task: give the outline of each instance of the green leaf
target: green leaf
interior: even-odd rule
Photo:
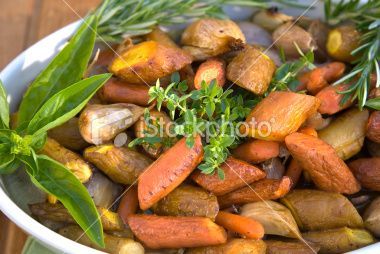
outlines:
[[[368,107],[376,110],[380,110],[380,99],[379,97],[377,98],[371,99],[366,101],[365,106],[367,106]]]
[[[67,121],[79,113],[96,92],[111,76],[111,74],[100,74],[80,81],[62,90],[53,96],[43,105],[30,122],[27,128],[27,133],[36,135],[40,135],[48,130],[60,125]]]
[[[19,109],[19,123],[29,122],[40,109],[46,101],[48,101],[52,96],[76,82],[82,79],[87,68],[88,63],[92,54],[96,38],[97,20],[97,16],[91,15],[86,19],[66,46],[37,77],[25,93]]]
[[[225,179],[225,175],[224,171],[220,168],[219,169],[218,167],[217,172],[219,179],[224,180]]]
[[[27,171],[33,182],[40,188],[50,194],[54,195],[64,205],[75,220],[86,233],[89,238],[103,248],[104,246],[103,230],[99,215],[94,203],[84,185],[76,178],[74,174],[67,169],[62,165],[46,156],[42,155],[36,155],[36,164],[30,156],[27,160],[24,160],[28,166]],[[34,169],[31,167],[38,167]]]
[[[7,97],[5,89],[0,79],[0,129],[7,128],[9,128],[9,113],[10,115],[9,109],[9,105],[7,101]]]

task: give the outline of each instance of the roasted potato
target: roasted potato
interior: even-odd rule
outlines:
[[[356,178],[361,184],[364,187],[368,189],[376,191],[380,191],[380,158],[378,157],[374,157],[372,158],[362,158],[352,161],[348,164],[353,173]]]
[[[133,104],[119,103],[118,104],[102,105],[96,104],[87,106],[82,112],[79,119],[79,127],[82,137],[89,143],[97,145],[103,144],[112,140],[115,136],[134,124],[144,113],[144,108],[138,106]]]
[[[300,238],[301,235],[296,222],[293,217],[290,211],[284,206],[278,203],[273,201],[268,200],[264,201],[256,202],[244,205],[241,209],[241,215],[251,218],[261,223],[264,227],[265,234],[278,235],[293,238]]]
[[[234,57],[227,67],[227,79],[243,88],[256,94],[260,95],[266,92],[268,88],[273,75],[275,71],[276,67],[273,61],[266,55],[258,49],[254,47],[250,46],[246,46],[244,50],[239,53],[236,57]]]
[[[359,47],[360,43],[361,37],[360,33],[356,30],[355,26],[349,25],[343,25],[334,29],[329,32],[326,46],[328,54],[335,59],[341,61],[347,62],[351,62],[358,57],[350,54],[355,49]]]
[[[196,216],[207,217],[214,220],[219,210],[219,207],[216,196],[206,191],[201,188],[188,185],[183,185],[178,187],[157,203],[152,207],[154,213],[158,215],[185,216]]]
[[[117,147],[113,145],[103,145],[99,146],[95,146],[87,148],[84,152],[84,158],[92,163],[114,181],[114,182],[124,184],[134,184],[138,177],[152,162],[152,160],[145,156],[139,153],[128,148],[122,147]]]
[[[349,227],[358,228],[363,227],[363,221],[355,208],[349,200],[341,194],[308,189],[297,189],[292,191],[282,198],[281,202],[289,208],[301,230],[306,231],[322,230],[342,227],[346,226]],[[337,214],[337,208],[339,211]]]
[[[209,18],[205,18],[196,21],[188,26],[182,35],[181,42],[184,50],[191,54],[195,60],[204,60],[209,57],[220,55],[229,51],[241,48],[245,42],[245,37],[237,24],[232,21]]]
[[[367,209],[365,211],[363,218],[366,229],[367,229],[373,234],[377,237],[380,237],[380,197],[376,197],[378,198],[374,199]]]
[[[147,41],[154,41],[158,42],[163,45],[171,47],[178,47],[178,46],[169,35],[165,32],[159,27],[157,25],[151,32],[144,36]]]
[[[375,111],[373,112],[372,112],[368,121],[366,133],[366,137],[372,141],[378,143],[380,143],[380,111]]]
[[[293,17],[292,17],[280,12],[275,8],[272,8],[267,10],[263,10],[254,15],[253,20],[254,23],[267,30],[271,32],[275,30],[277,28],[285,23],[289,22],[293,20]]]
[[[315,244],[309,242],[297,241],[289,241],[269,240],[265,240],[265,242],[267,246],[267,254],[314,254],[318,253],[320,248]]]
[[[368,110],[360,110],[356,108],[353,108],[334,119],[327,127],[320,131],[318,133],[319,138],[329,144],[334,148],[338,155],[341,159],[346,160],[350,158],[356,154],[360,151],[363,145],[366,132],[366,127],[369,115]]]
[[[261,240],[241,239],[233,239],[228,242],[224,244],[215,246],[204,247],[194,248],[188,249],[184,254],[238,254],[236,253],[243,254],[266,254],[266,247],[265,243]]]
[[[104,234],[105,248],[103,249],[98,246],[92,242],[78,226],[69,226],[59,230],[60,234],[68,238],[95,249],[101,250],[111,254],[145,254],[144,248],[141,244],[137,242],[132,239],[118,237],[107,234]]]

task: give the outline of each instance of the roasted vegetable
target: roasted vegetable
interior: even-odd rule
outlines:
[[[366,229],[367,229],[373,234],[377,237],[380,237],[380,197],[377,197],[370,205],[365,211],[363,218],[365,225]]]
[[[157,79],[162,78],[172,73],[181,69],[192,62],[191,57],[184,51],[176,47],[167,46],[155,41],[146,41],[133,46],[124,51],[121,56],[117,57],[111,64],[109,68],[110,72],[123,79],[127,82],[135,84],[150,85],[155,83]]]
[[[204,174],[200,171],[197,171],[191,176],[194,181],[205,189],[217,195],[222,195],[240,188],[246,186],[246,185],[264,178],[266,176],[265,172],[254,166],[242,161],[238,160],[231,156],[219,167],[223,170],[225,177],[221,180],[217,174],[209,175]]]
[[[292,181],[292,187],[296,186],[302,174],[303,170],[302,168],[294,158],[292,158],[286,170],[285,175],[286,176],[288,176]]]
[[[105,248],[103,249],[99,248],[99,246],[90,241],[80,228],[76,226],[69,226],[59,230],[60,234],[74,241],[78,241],[80,243],[96,249],[104,251],[108,253],[115,254],[145,254],[143,246],[139,243],[131,239],[123,238],[110,235],[104,233]]]
[[[316,50],[317,46],[315,41],[311,34],[299,26],[292,23],[294,22],[289,22],[280,26],[273,32],[272,36],[274,41],[277,48],[282,49],[285,55],[289,58],[299,58],[300,54],[296,46],[296,44],[303,53]]]
[[[262,162],[278,156],[279,154],[280,146],[278,142],[271,141],[259,140],[250,139],[241,144],[232,151],[232,154],[237,158],[248,162],[253,164]]]
[[[241,209],[241,215],[247,217],[254,219],[261,223],[264,227],[265,234],[278,235],[293,238],[300,238],[301,235],[296,222],[293,217],[290,211],[284,206],[278,203],[273,201],[268,200],[264,201],[256,202],[244,205]]]
[[[329,32],[326,46],[328,54],[335,59],[341,61],[347,62],[351,62],[357,58],[350,53],[357,48],[360,44],[360,34],[354,26],[348,25],[343,25],[334,29]]]
[[[258,45],[266,47],[269,47],[272,43],[272,38],[270,33],[263,28],[251,22],[243,21],[242,21],[238,23],[239,28],[241,29],[246,38],[246,43],[252,45]]]
[[[289,241],[269,240],[265,240],[265,242],[267,246],[267,254],[314,254],[318,253],[320,248],[315,244],[309,242],[303,241]]]
[[[319,106],[319,100],[312,96],[290,92],[272,92],[255,107],[253,109],[246,119],[246,122],[249,127],[248,131],[246,125],[242,125],[241,132],[244,133],[248,132],[249,136],[264,140],[283,141],[286,136],[298,130],[298,129],[307,118],[316,113],[316,111]]]
[[[216,58],[211,58],[201,64],[195,74],[194,81],[194,85],[197,90],[201,89],[202,82],[206,82],[207,85],[211,83],[211,81],[215,80],[216,84],[221,87],[223,87],[226,81],[226,65],[224,61],[220,59]]]
[[[225,208],[230,206],[234,204],[243,204],[265,200],[273,199],[277,199],[284,196],[288,193],[290,189],[292,184],[290,178],[284,176],[281,180],[269,179],[264,179],[254,183],[248,186],[218,197],[220,207]]]
[[[251,218],[234,214],[228,212],[220,211],[216,217],[215,223],[222,226],[226,229],[233,232],[238,233],[245,238],[252,239],[261,239],[264,235],[264,229],[262,225],[257,221]]]
[[[226,243],[227,237],[225,230],[214,223],[210,219],[201,217],[176,217],[166,216],[144,215],[134,215],[130,217],[128,221],[131,228],[136,237],[144,243],[148,247],[153,249],[168,248],[200,247],[205,246],[216,245]]]
[[[376,157],[372,158],[361,158],[351,162],[348,164],[353,173],[356,178],[361,184],[362,186],[371,190],[380,191],[380,159],[379,157]]]
[[[245,254],[266,254],[266,247],[265,243],[261,240],[243,239],[232,239],[226,243],[216,246],[202,247],[189,249],[184,253],[189,254],[238,254],[236,253]]]
[[[269,179],[281,179],[283,176],[285,172],[285,168],[281,160],[277,157],[270,159],[262,163],[261,166],[263,170],[266,174],[266,178]]]
[[[181,43],[184,45],[184,50],[188,52],[193,56],[194,60],[204,60],[209,57],[216,56],[229,51],[241,48],[245,42],[245,38],[239,27],[232,21],[228,20],[205,18],[196,21],[188,26],[182,35]]]
[[[183,182],[203,159],[203,148],[200,135],[195,137],[194,147],[190,148],[186,145],[186,138],[183,138],[163,154],[147,168],[145,173],[139,177],[138,188],[138,195],[140,207],[141,209],[145,210],[149,208],[167,195]]]
[[[95,146],[87,148],[84,152],[84,158],[92,163],[97,167],[115,182],[123,184],[134,184],[138,177],[152,162],[149,158],[139,153],[128,148],[122,147],[117,147],[113,145],[102,145],[100,146]]]
[[[316,53],[315,51],[317,61],[326,61],[327,59],[327,48],[326,50],[327,39],[329,31],[329,26],[320,20],[319,19],[317,20],[312,20],[308,26],[306,27],[308,33],[310,33],[314,40],[317,46]]]
[[[55,128],[48,131],[48,136],[56,141],[63,146],[71,150],[78,151],[83,149],[89,146],[89,145],[83,138],[80,133],[79,128],[79,118],[75,117],[63,124]]]
[[[178,47],[178,46],[168,34],[158,27],[155,27],[149,34],[145,35],[145,39],[148,41],[155,41],[160,43],[166,46],[174,47]]]
[[[53,139],[47,138],[46,142],[44,146],[41,151],[41,153],[48,156],[57,161],[61,163],[66,167],[83,183],[87,182],[90,178],[92,174],[92,170],[90,166],[85,162],[81,156],[65,148]]]
[[[188,185],[183,185],[178,187],[157,203],[152,207],[154,213],[158,215],[181,216],[194,216],[207,217],[214,220],[219,211],[219,207],[216,196],[212,194],[205,191],[201,188],[196,187]]]
[[[149,90],[149,86],[140,84],[131,84],[116,78],[112,78],[98,91],[98,95],[101,100],[108,103],[130,103],[142,106],[149,106],[149,96],[148,92]]]
[[[347,166],[339,157],[333,148],[322,140],[312,136],[300,133],[294,133],[286,137],[285,142],[287,147],[292,155],[297,161],[301,167],[309,173],[313,181],[317,186],[319,188],[323,190],[349,194],[357,193],[360,189],[360,186]]]
[[[356,154],[360,151],[363,145],[365,136],[366,126],[369,114],[367,110],[362,111],[356,108],[350,110],[345,112],[332,121],[329,125],[318,133],[318,137],[333,147],[338,155],[341,159],[346,160],[350,158]]]
[[[318,112],[322,114],[325,114],[332,115],[349,107],[354,103],[351,99],[351,98],[346,101],[343,104],[342,101],[345,95],[341,93],[339,93],[346,90],[350,88],[350,85],[346,84],[338,84],[340,85],[332,86],[328,86],[323,89],[318,93],[317,93],[315,97],[319,99],[321,103],[319,109],[318,107]]]
[[[379,143],[380,143],[380,111],[375,111],[371,113],[371,114],[368,121],[367,128],[366,137],[374,142]]]
[[[261,27],[266,29],[271,32],[283,24],[293,20],[293,17],[287,15],[278,11],[277,9],[273,8],[270,9],[261,11],[254,15],[253,20],[253,22]]]
[[[128,224],[128,218],[132,215],[136,213],[138,209],[138,203],[137,186],[128,186],[120,201],[117,212],[124,223],[124,224]]]
[[[313,128],[318,131],[323,129],[327,127],[331,122],[332,119],[330,118],[323,118],[321,114],[322,113],[317,112],[316,113],[308,118],[305,122],[304,126]]]
[[[79,119],[79,127],[82,137],[91,144],[100,145],[112,140],[115,136],[134,124],[144,112],[144,108],[131,104],[118,103],[120,104],[100,105],[96,104],[87,106],[82,112]]]
[[[43,203],[38,203],[29,205],[29,209],[33,215],[39,218],[48,219],[54,221],[68,223],[72,224],[76,222],[69,213],[67,209],[60,203],[55,204]],[[125,227],[118,214],[112,212],[104,208],[98,208],[98,210],[104,230],[109,231],[122,231]]]
[[[302,234],[303,238],[308,241],[314,243],[320,247],[320,254],[338,254],[343,253],[360,248],[373,243],[375,240],[369,232],[365,230],[361,229],[352,229],[345,227],[342,228],[325,230],[321,231],[315,231],[309,232]]]
[[[347,226],[348,227],[358,228],[363,227],[363,221],[355,208],[348,199],[341,194],[308,189],[298,189],[292,191],[282,198],[281,202],[289,208],[302,231],[311,231],[329,229]],[[337,214],[337,208],[339,211]]]
[[[254,47],[250,46],[246,46],[244,50],[239,53],[227,66],[227,79],[243,88],[256,94],[261,95],[266,92],[268,88],[276,67],[272,60],[266,55],[258,49]]]

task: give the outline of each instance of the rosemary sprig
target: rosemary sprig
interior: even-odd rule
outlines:
[[[157,25],[167,25],[182,24],[186,23],[190,20],[198,18],[207,17],[228,18],[223,9],[224,5],[244,6],[249,7],[266,8],[270,7],[266,0],[128,0],[105,0],[99,8],[97,13],[101,13],[99,23],[98,33],[105,41],[119,43],[126,37],[136,35],[142,35],[151,32],[152,28]],[[291,0],[276,0],[277,4],[302,8],[306,6]]]
[[[353,100],[358,99],[359,108],[363,108],[366,104],[367,97],[371,81],[371,74],[375,73],[377,77],[377,82],[376,87],[380,87],[380,70],[379,66],[380,56],[380,1],[376,0],[370,0],[363,4],[358,0],[344,1],[342,0],[336,4],[334,4],[329,0],[325,0],[325,12],[326,20],[331,24],[337,24],[343,21],[351,20],[355,23],[357,28],[362,33],[360,46],[350,54],[359,56],[359,58],[353,62],[353,68],[349,73],[334,83],[334,85],[349,81],[353,81],[349,89],[340,93],[346,94],[343,98],[342,103],[350,99]]]

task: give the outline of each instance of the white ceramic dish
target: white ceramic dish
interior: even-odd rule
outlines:
[[[34,237],[44,245],[59,253],[85,254],[86,253],[103,253],[82,245],[63,237],[34,220],[28,213],[28,208],[26,204],[41,201],[45,195],[32,185],[21,169],[14,174],[0,177],[0,210],[21,228]],[[18,104],[25,90],[30,83],[52,58],[62,47],[78,25],[78,23],[73,23],[53,33],[26,50],[11,62],[0,74],[0,78],[5,85],[12,112],[17,111]],[[227,11],[231,18],[236,19],[243,20],[247,18],[252,14],[253,10],[245,8],[229,7]],[[363,254],[373,254],[380,253],[380,242],[350,253]],[[321,5],[306,15],[316,17],[321,16]],[[300,10],[288,10],[294,15],[300,15]]]

